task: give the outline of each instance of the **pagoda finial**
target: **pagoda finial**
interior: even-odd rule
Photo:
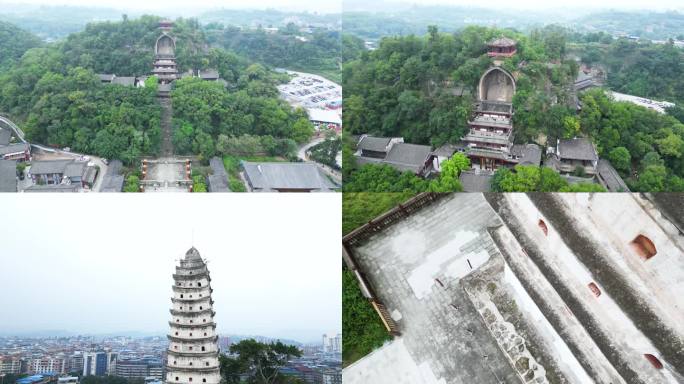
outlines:
[[[201,259],[201,257],[199,252],[193,245],[186,253],[185,258],[188,259]]]

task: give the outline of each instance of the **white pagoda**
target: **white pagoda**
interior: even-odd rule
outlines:
[[[173,319],[170,321],[169,346],[167,355],[166,384],[219,384],[221,379],[219,369],[218,353],[219,353],[213,307],[211,281],[207,267],[197,250],[193,246],[180,261],[180,265],[176,267],[176,272],[173,276],[174,281],[171,314]]]

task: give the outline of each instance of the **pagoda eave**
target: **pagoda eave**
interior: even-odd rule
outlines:
[[[214,322],[209,323],[187,324],[176,323],[171,321],[169,321],[169,325],[173,327],[185,329],[195,329],[210,328],[215,329],[216,327],[216,323]]]
[[[218,340],[218,336],[217,335],[211,336],[191,338],[185,337],[178,337],[170,335],[167,335],[168,340],[175,342],[182,343],[186,343],[191,344],[195,343],[214,342]]]
[[[167,349],[167,355],[171,356],[184,357],[209,357],[218,356],[219,352],[218,351],[190,352],[182,352],[174,351],[170,349]]]

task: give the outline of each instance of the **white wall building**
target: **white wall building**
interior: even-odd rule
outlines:
[[[341,353],[342,349],[342,335],[338,333],[337,335],[331,336],[324,333],[322,337],[323,345],[323,351],[327,353]]]

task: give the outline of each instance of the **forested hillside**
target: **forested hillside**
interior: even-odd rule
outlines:
[[[518,40],[518,54],[503,62],[503,67],[515,75],[517,88],[513,101],[514,111],[515,143],[537,143],[543,147],[554,145],[557,138],[588,137],[595,143],[601,157],[609,159],[631,188],[638,191],[684,190],[684,110],[680,107],[684,101],[684,52],[673,45],[615,39],[603,33],[577,34],[563,28],[550,26],[527,34],[481,27],[468,27],[454,34],[440,33],[432,26],[426,36],[385,37],[376,51],[364,51],[355,37],[345,37],[343,46],[346,62],[343,68],[345,105],[345,131],[354,134],[367,133],[380,136],[401,136],[407,142],[437,146],[446,142],[455,143],[465,134],[480,75],[492,64],[486,53],[486,41],[502,35]],[[578,95],[582,110],[577,112],[573,89],[579,66],[575,56],[585,64],[603,67],[607,73],[607,87],[616,91],[679,103],[678,107],[663,115],[632,104],[614,102],[599,89]],[[354,173],[352,148],[346,147],[345,174],[351,188],[360,190],[368,184],[364,180],[372,173],[384,180],[375,183],[393,185],[392,190],[416,190],[413,178],[366,166]],[[553,185],[534,185],[532,190],[557,190],[565,188],[563,179]],[[539,175],[539,169],[518,173],[531,180]],[[525,185],[510,180],[509,185]]]
[[[139,19],[89,24],[84,31],[70,35],[62,42],[31,49],[16,63],[0,73],[0,109],[23,127],[29,140],[58,147],[70,147],[73,151],[89,153],[109,158],[119,158],[131,164],[140,156],[158,154],[160,141],[160,106],[156,98],[156,79],[150,77],[143,88],[101,84],[96,73],[112,73],[122,76],[144,76],[150,73],[154,56],[154,45],[160,33],[158,17],[144,16]],[[175,129],[174,140],[178,152],[184,154],[199,154],[204,160],[216,154],[225,154],[238,148],[253,154],[294,156],[297,144],[309,138],[313,131],[304,110],[293,111],[289,105],[279,99],[276,85],[287,80],[287,75],[278,74],[242,55],[221,48],[211,47],[205,36],[205,30],[194,20],[177,19],[171,33],[177,40],[176,55],[180,71],[216,68],[224,82],[208,82],[190,78],[177,81],[172,96]]]
[[[514,102],[516,113],[516,139],[520,142],[536,141],[545,125],[555,134],[561,134],[561,128],[551,116],[571,114],[564,103],[565,89],[573,82],[577,72],[577,64],[573,61],[562,61],[566,36],[559,30],[550,28],[527,35],[510,31],[478,27],[469,27],[456,34],[439,33],[436,27],[432,27],[427,36],[388,37],[383,39],[378,49],[361,55],[359,59],[346,62],[343,68],[345,103],[344,123],[346,131],[355,134],[368,133],[385,136],[403,136],[407,142],[438,146],[446,142],[459,140],[465,133],[478,81],[483,73],[492,63],[486,55],[486,42],[503,34],[518,40],[518,54],[504,63],[504,67],[518,76],[518,90]],[[552,103],[556,100],[561,100],[554,111]]]
[[[40,39],[34,35],[11,24],[6,22],[0,21],[0,71],[4,70],[19,60],[24,53],[30,49],[41,45]]]
[[[234,27],[226,27],[220,24],[210,24],[206,26],[207,40],[210,45],[232,51],[253,61],[276,67],[316,72],[323,74],[335,81],[340,81],[339,74],[339,63],[341,59],[340,36],[338,31],[316,30],[311,34],[302,35],[294,24],[290,23],[276,33],[268,33],[262,29],[246,30]]]

